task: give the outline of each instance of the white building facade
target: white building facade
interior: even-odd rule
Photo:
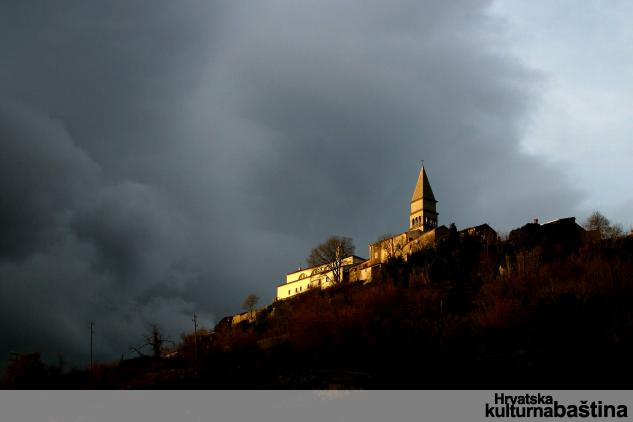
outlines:
[[[303,293],[316,288],[322,289],[330,287],[334,285],[334,276],[328,265],[323,265],[310,267],[304,269],[300,268],[293,272],[287,274],[285,283],[278,285],[276,297],[277,300],[284,299]],[[342,259],[342,270],[345,274],[349,268],[353,266],[366,261],[365,259],[357,256],[352,255]]]

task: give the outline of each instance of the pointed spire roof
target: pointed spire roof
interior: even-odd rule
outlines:
[[[424,166],[422,166],[420,171],[416,185],[412,197],[411,202],[422,199],[430,200],[436,202],[437,202],[435,198],[425,171]]]

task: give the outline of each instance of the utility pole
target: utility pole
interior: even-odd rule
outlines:
[[[94,326],[94,322],[90,320],[90,371],[92,374],[93,370],[93,344]]]
[[[195,312],[194,312],[192,320],[194,324],[194,348],[195,346],[194,355],[194,363],[197,368],[198,353],[197,332],[197,316]]]

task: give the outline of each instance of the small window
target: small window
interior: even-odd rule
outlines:
[[[290,295],[291,294],[291,290],[288,290],[288,295]]]

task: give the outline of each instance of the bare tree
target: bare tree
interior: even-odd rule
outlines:
[[[242,304],[242,308],[248,310],[251,318],[253,317],[253,311],[255,307],[259,301],[259,297],[257,295],[253,294],[249,294],[245,299],[243,303]]]
[[[319,267],[322,274],[332,272],[332,281],[335,285],[341,283],[343,279],[343,262],[344,258],[353,254],[355,250],[352,239],[348,237],[332,236],[323,243],[314,248],[307,259],[309,265]]]
[[[161,327],[156,324],[152,324],[149,328],[149,332],[144,336],[145,342],[144,344],[138,347],[130,346],[130,349],[136,352],[139,356],[143,356],[142,349],[147,347],[151,347],[150,348],[154,357],[160,357],[166,343],[174,344],[174,342],[168,338],[164,336]]]
[[[602,239],[609,239],[618,237],[622,236],[623,232],[623,227],[619,224],[612,224],[609,219],[599,212],[595,210],[587,219],[584,225],[587,230],[595,230],[599,232]]]

